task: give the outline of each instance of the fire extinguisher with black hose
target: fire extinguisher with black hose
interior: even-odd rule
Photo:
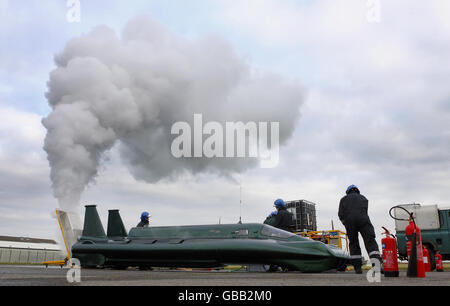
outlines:
[[[423,251],[422,241],[420,229],[415,222],[413,214],[401,206],[394,206],[389,210],[389,214],[393,219],[401,221],[409,221],[408,225],[405,229],[405,233],[407,242],[408,258],[408,264],[407,277],[425,277],[425,269]],[[409,216],[409,219],[403,219],[397,218],[392,215],[392,211],[395,207],[406,211]]]

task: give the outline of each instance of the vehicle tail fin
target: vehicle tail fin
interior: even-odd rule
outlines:
[[[106,238],[105,232],[96,208],[96,205],[86,205],[85,208],[86,208],[84,221],[83,234],[82,232],[83,237],[88,238],[86,237],[93,238]]]
[[[108,220],[107,233],[108,238],[117,238],[126,237],[127,233],[118,209],[114,210],[109,210]]]
[[[56,215],[57,219],[61,232],[65,248],[67,252],[67,258],[71,259],[71,249],[72,245],[76,243],[78,238],[82,233],[82,225],[80,215],[74,212],[64,211],[56,208]]]

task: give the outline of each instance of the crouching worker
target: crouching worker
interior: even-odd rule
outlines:
[[[275,227],[286,231],[290,231],[290,228],[293,222],[293,215],[287,209],[286,203],[281,199],[277,199],[274,203],[274,207],[275,206],[277,210],[275,215],[274,216],[274,220],[272,224],[269,224]]]
[[[274,205],[277,210],[271,213],[264,223],[272,226],[286,231],[290,231],[290,227],[293,222],[293,215],[287,209],[286,203],[282,199],[278,199],[274,201]],[[279,271],[280,266],[276,265],[271,265],[267,272],[275,272]]]
[[[150,216],[148,212],[143,212],[141,215],[141,220],[138,224],[137,227],[148,227],[149,225],[149,220]]]

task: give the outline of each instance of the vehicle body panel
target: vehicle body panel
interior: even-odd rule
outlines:
[[[127,237],[112,238],[101,235],[94,237],[81,236],[77,244],[72,246],[72,252],[74,257],[79,259],[83,266],[105,266],[122,267],[133,266],[156,267],[199,267],[210,268],[223,266],[229,264],[255,264],[278,265],[287,269],[305,272],[318,272],[342,268],[347,262],[349,255],[340,249],[262,224],[253,223],[249,224],[233,224],[132,228]],[[93,231],[91,227],[88,232],[97,232],[101,234],[101,230]]]

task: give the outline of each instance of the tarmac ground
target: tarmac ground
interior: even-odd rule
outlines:
[[[142,271],[131,268],[124,270],[100,269],[78,269],[78,271],[57,267],[29,266],[0,265],[0,286],[181,286],[185,287],[192,286],[316,286],[450,286],[450,272],[427,272],[426,278],[408,278],[405,271],[400,271],[400,276],[395,278],[381,276],[378,280],[373,277],[369,283],[366,270],[363,274],[357,275],[352,271],[328,273],[318,273],[280,272],[275,273],[259,272],[248,272],[240,270],[221,270],[217,271],[195,270],[179,270],[159,269]],[[71,279],[74,279],[75,273],[79,273],[79,282],[70,283],[67,277],[68,273],[72,275]]]

